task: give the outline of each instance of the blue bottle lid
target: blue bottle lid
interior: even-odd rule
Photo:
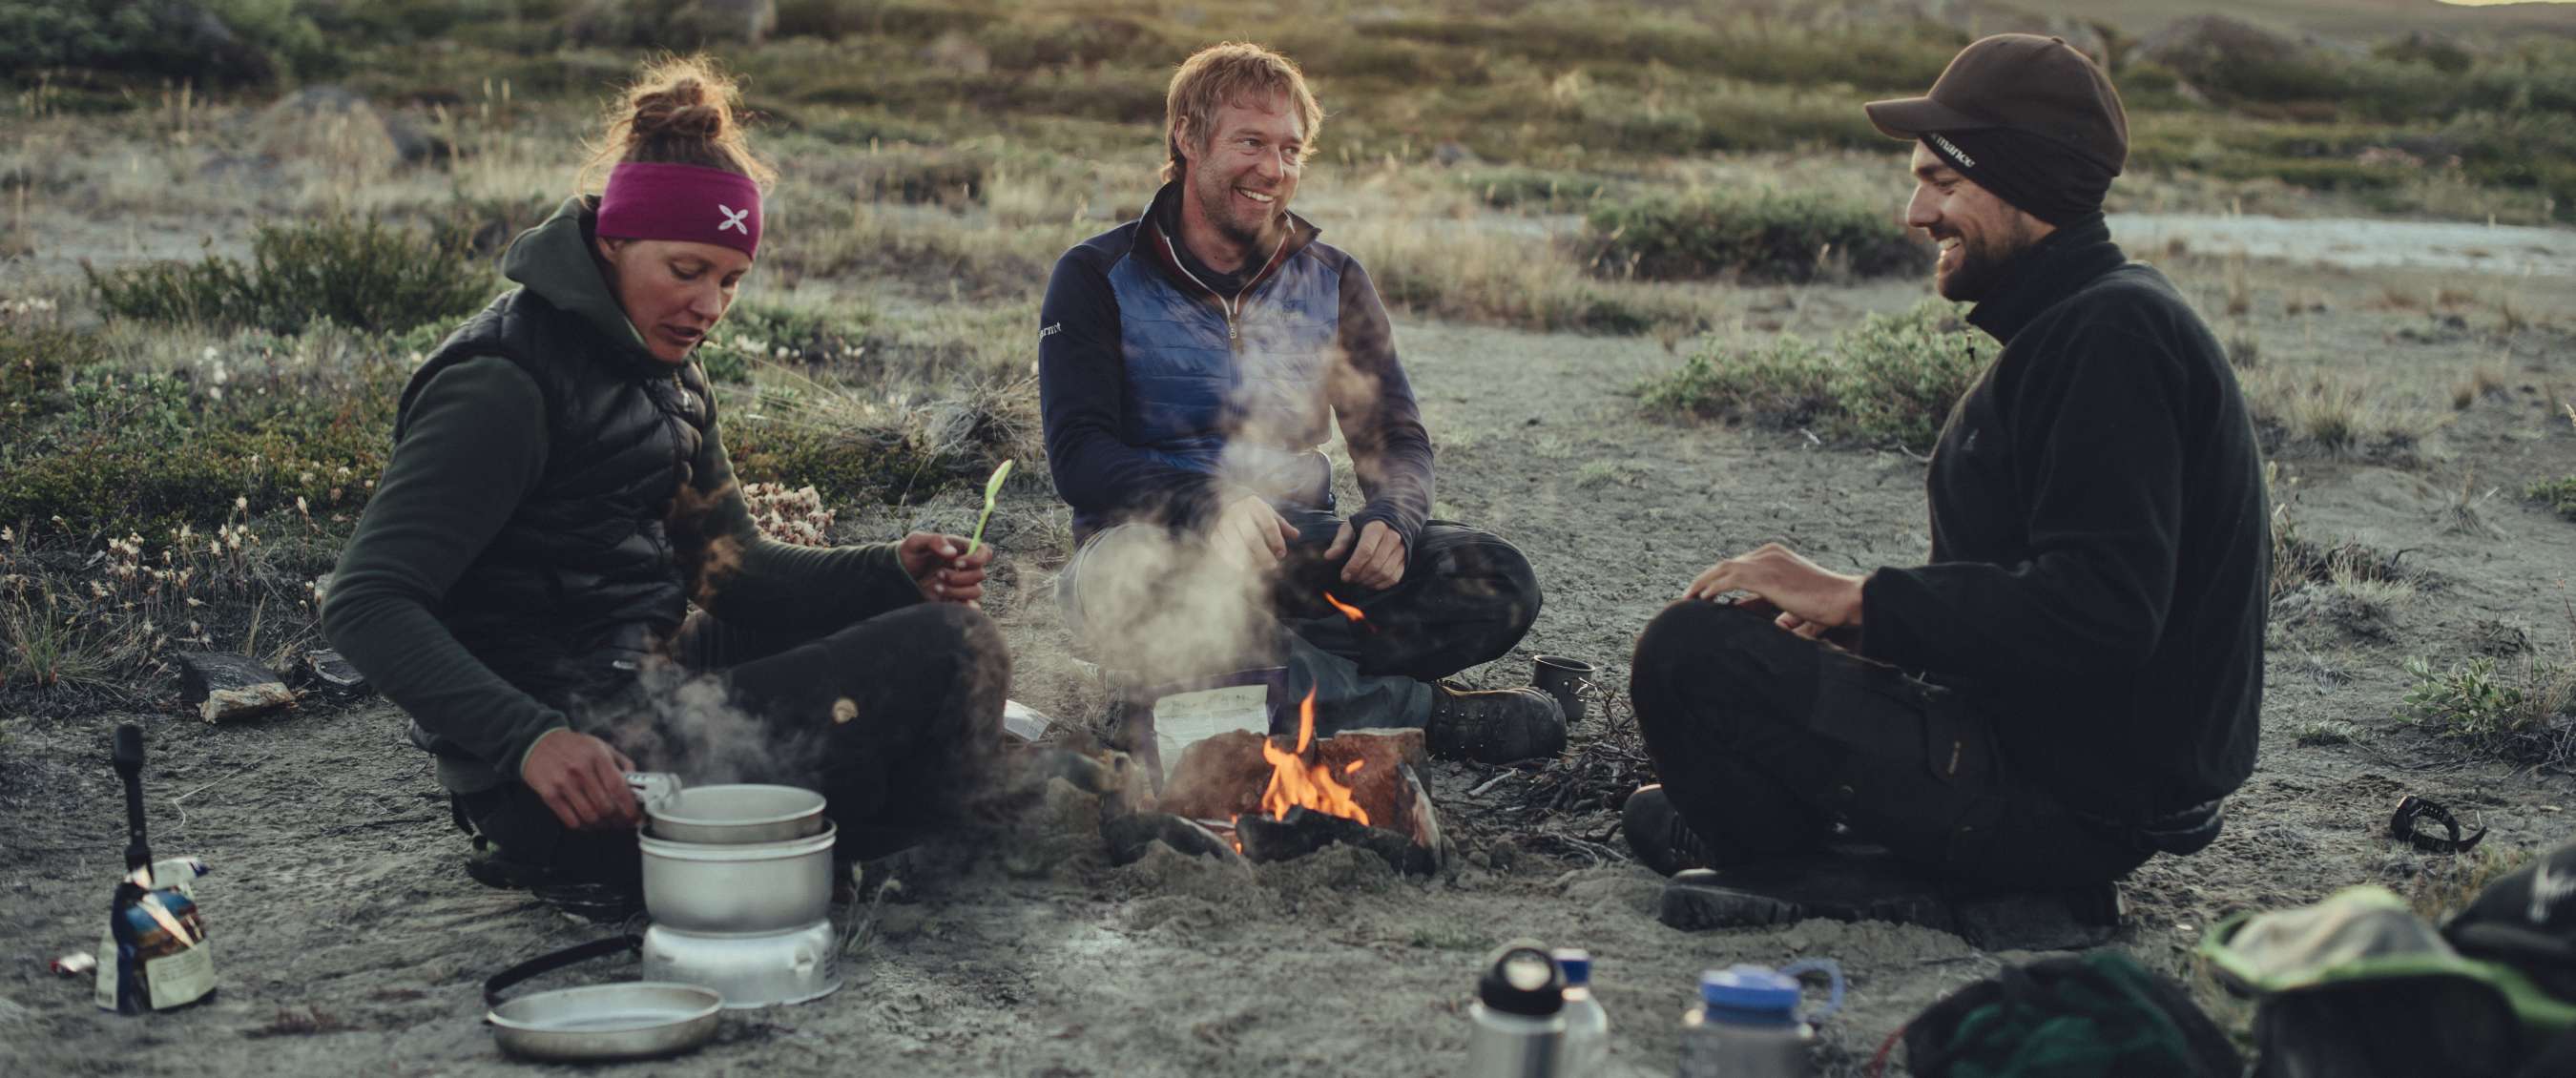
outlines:
[[[1569,988],[1588,985],[1592,960],[1587,951],[1577,948],[1562,948],[1551,951],[1551,956],[1561,972],[1565,986]]]
[[[1797,980],[1764,966],[1741,964],[1726,969],[1704,971],[1700,980],[1700,995],[1704,1004],[1746,1016],[1787,1022],[1795,1020],[1796,1010],[1801,1000],[1801,987]]]

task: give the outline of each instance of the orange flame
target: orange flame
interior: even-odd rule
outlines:
[[[1321,593],[1323,598],[1334,608],[1353,623],[1374,632],[1376,627],[1366,619],[1363,612],[1358,608],[1342,601],[1328,591]]]
[[[1367,824],[1371,822],[1367,811],[1355,802],[1352,789],[1336,780],[1326,764],[1306,762],[1305,757],[1313,739],[1315,691],[1310,690],[1300,705],[1300,727],[1294,752],[1283,751],[1267,738],[1262,745],[1263,753],[1274,769],[1260,807],[1274,819],[1283,818],[1290,808],[1298,807]]]

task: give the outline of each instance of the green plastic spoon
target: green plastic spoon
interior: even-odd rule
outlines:
[[[1013,461],[1006,459],[994,471],[986,484],[984,507],[966,553],[969,557],[979,548],[981,536],[995,508],[998,494],[1013,467]]]

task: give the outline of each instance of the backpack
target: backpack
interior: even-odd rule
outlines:
[[[1912,1074],[1936,1078],[2237,1078],[2243,1065],[2226,1036],[2194,1005],[2180,984],[2145,969],[2121,951],[2099,950],[2040,960],[1959,989],[1930,1006],[1900,1030]]]
[[[2258,1054],[2257,1078],[2407,1078],[2437,1074],[2455,1078],[2514,1078],[2551,1040],[2576,1028],[2576,1004],[2553,996],[2514,965],[2462,952],[2386,887],[2361,886],[2345,889],[2308,908],[2234,915],[2212,926],[2198,949],[2229,988],[2259,998],[2254,1031]],[[2501,948],[2508,937],[2543,952],[2532,929],[2501,924],[2502,918],[2486,917],[2487,924],[2513,933],[2489,932],[2489,945]],[[2472,905],[2498,912],[2509,900],[2490,901],[2495,887]]]

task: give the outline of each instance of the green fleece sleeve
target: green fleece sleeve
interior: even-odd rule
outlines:
[[[463,361],[436,374],[420,391],[383,477],[340,558],[323,610],[323,629],[332,646],[423,727],[464,747],[511,780],[535,739],[567,723],[565,715],[512,686],[471,655],[434,614],[450,588],[497,534],[541,475],[548,455],[543,393],[526,373],[505,358],[483,357]]]
[[[699,601],[712,615],[747,628],[790,634],[820,634],[924,600],[916,584],[902,569],[896,542],[817,548],[782,543],[763,536],[752,518],[721,440],[719,424],[711,421],[694,467],[692,483],[710,501],[706,532],[739,556],[716,556],[702,571],[708,575],[697,591]]]

